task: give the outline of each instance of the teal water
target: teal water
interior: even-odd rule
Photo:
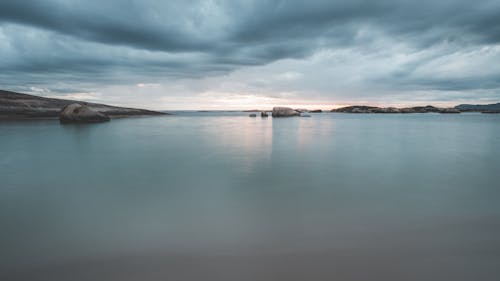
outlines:
[[[428,114],[396,115],[315,114],[310,118],[271,119],[250,118],[244,113],[204,113],[180,112],[177,116],[117,119],[108,123],[88,125],[61,125],[56,121],[0,122],[0,280],[347,280],[500,280],[500,115],[470,114],[450,115]]]

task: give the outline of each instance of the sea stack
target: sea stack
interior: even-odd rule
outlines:
[[[262,111],[261,113],[261,117],[268,117],[268,113],[266,111]]]
[[[59,116],[60,123],[94,123],[110,121],[109,117],[97,111],[92,109],[87,106],[76,103],[68,105],[64,107]]]
[[[300,116],[300,113],[297,111],[291,108],[285,107],[274,107],[272,112],[272,116],[275,117],[285,117]]]

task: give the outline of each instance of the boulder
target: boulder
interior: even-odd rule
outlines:
[[[88,123],[105,122],[111,120],[108,116],[101,113],[85,105],[82,105],[77,103],[73,103],[68,105],[64,107],[60,113],[59,118],[61,123]]]
[[[272,116],[275,117],[287,117],[298,116],[301,114],[297,111],[292,109],[293,108],[283,107],[274,107],[272,112]]]
[[[268,117],[268,113],[266,111],[262,111],[261,113],[261,117]]]

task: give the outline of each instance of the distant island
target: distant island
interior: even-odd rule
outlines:
[[[496,113],[500,113],[500,103],[494,104],[479,105],[463,104],[449,108],[436,107],[431,105],[399,108],[393,107],[381,107],[361,105],[346,106],[330,110],[327,112],[344,113],[376,113],[393,114],[398,113],[402,114],[419,113],[431,113],[454,114],[458,114],[464,112]],[[276,109],[286,109],[281,107],[276,107],[271,110],[244,110],[244,112],[273,112],[279,117],[301,116],[305,113],[321,113],[326,111],[319,109],[299,109],[285,108],[288,110],[286,113],[282,114],[280,110],[276,111]]]
[[[352,113],[432,113],[455,114],[465,112],[497,113],[500,113],[500,103],[496,103],[497,104],[477,105],[462,104],[451,108],[442,108],[431,106],[432,105],[401,108],[389,107],[359,106],[351,106],[343,107],[331,110],[331,112]]]
[[[492,113],[492,112],[496,113],[500,113],[500,103],[499,103],[494,104],[480,105],[462,104],[454,107],[462,112],[475,112]]]
[[[0,90],[0,120],[38,119],[45,118],[58,118],[61,112],[66,106],[77,103],[92,110],[113,118],[122,117],[138,116],[169,115],[166,113],[142,109],[119,107],[102,104],[71,100],[48,98],[25,94],[8,91]]]

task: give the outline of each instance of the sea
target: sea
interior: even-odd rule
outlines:
[[[249,112],[211,112],[177,111],[171,116],[114,119],[106,124],[62,125],[56,120],[0,121],[0,280],[58,281],[199,280],[308,280],[406,280],[467,280],[500,281],[500,115],[473,113],[451,114],[373,114],[311,113],[311,117],[275,118],[248,117]]]

